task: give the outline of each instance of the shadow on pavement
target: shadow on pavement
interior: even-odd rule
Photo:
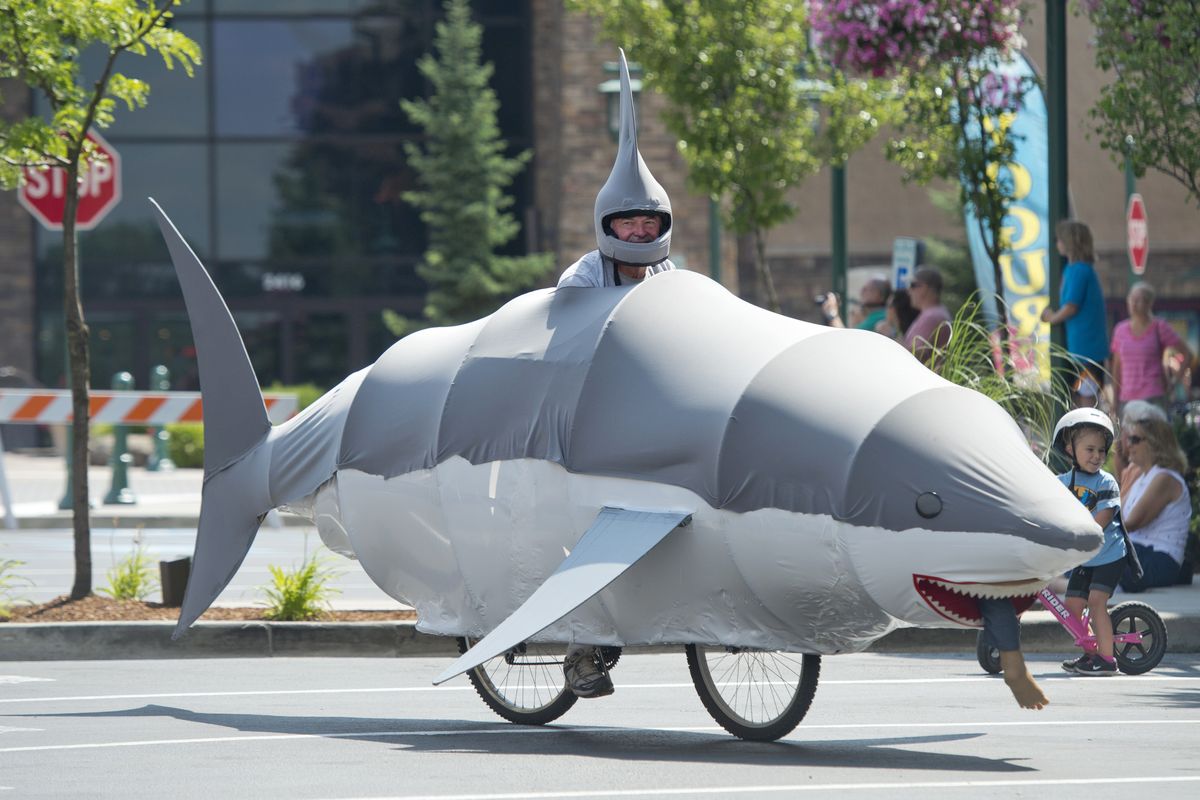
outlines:
[[[140,708],[112,711],[10,716],[48,718],[168,718],[248,733],[348,739],[399,745],[401,751],[440,752],[475,752],[496,755],[579,755],[623,761],[708,762],[736,763],[751,766],[789,766],[806,765],[837,768],[988,773],[1010,773],[1036,771],[1013,760],[905,749],[910,746],[965,741],[986,735],[984,731],[941,735],[818,740],[810,738],[769,743],[745,742],[723,733],[645,729],[600,726],[574,727],[561,725],[521,727],[505,723],[369,718],[207,713],[160,705],[147,705]],[[803,724],[791,735],[805,737]]]

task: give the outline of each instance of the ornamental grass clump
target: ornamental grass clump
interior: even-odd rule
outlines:
[[[299,568],[290,571],[274,565],[268,566],[274,582],[270,585],[261,588],[267,599],[268,608],[263,617],[277,621],[305,621],[319,618],[330,609],[330,596],[341,591],[328,584],[339,574],[320,558],[315,556],[304,561]]]
[[[11,615],[12,605],[24,599],[14,594],[18,586],[32,586],[32,581],[25,577],[16,574],[16,570],[23,566],[25,562],[12,559],[0,559],[0,620],[7,620]]]
[[[1019,337],[1013,331],[1003,340],[983,322],[983,313],[977,296],[972,296],[960,307],[951,324],[951,338],[944,347],[935,349],[928,363],[931,369],[950,382],[980,392],[1001,406],[1021,426],[1034,452],[1044,459],[1049,458],[1049,441],[1058,416],[1072,405],[1070,387],[1061,370],[1046,377],[1045,356],[1032,339]],[[1066,350],[1050,345],[1055,359],[1067,359]]]
[[[139,542],[132,554],[115,565],[107,574],[108,585],[98,591],[116,600],[143,600],[158,588],[158,582],[154,575],[153,563]]]

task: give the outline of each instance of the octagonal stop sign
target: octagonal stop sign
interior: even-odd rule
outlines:
[[[1127,211],[1127,239],[1131,270],[1135,275],[1144,275],[1149,251],[1147,217],[1145,204],[1142,195],[1135,193],[1130,195]]]
[[[121,200],[121,175],[119,154],[99,133],[89,132],[86,137],[95,144],[96,150],[104,158],[92,158],[84,169],[81,164],[79,190],[79,200],[76,223],[78,229],[87,230],[95,227]],[[66,173],[63,168],[26,169],[18,194],[19,202],[48,230],[62,230],[65,212]]]

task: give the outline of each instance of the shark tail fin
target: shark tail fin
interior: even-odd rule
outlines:
[[[231,313],[204,266],[157,203],[151,199],[181,286],[195,342],[203,400],[205,472],[200,516],[192,567],[179,620],[173,638],[177,638],[208,608],[233,577],[251,547],[263,516],[272,506],[269,497],[267,456],[261,447],[271,427],[256,375]]]

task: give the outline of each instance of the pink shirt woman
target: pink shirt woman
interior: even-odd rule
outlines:
[[[1117,399],[1121,404],[1138,399],[1161,400],[1168,390],[1163,367],[1164,352],[1169,348],[1181,351],[1190,362],[1191,351],[1169,324],[1153,315],[1154,290],[1148,284],[1138,283],[1132,287],[1127,297],[1127,306],[1131,317],[1117,324],[1112,335],[1113,376],[1117,385]]]

